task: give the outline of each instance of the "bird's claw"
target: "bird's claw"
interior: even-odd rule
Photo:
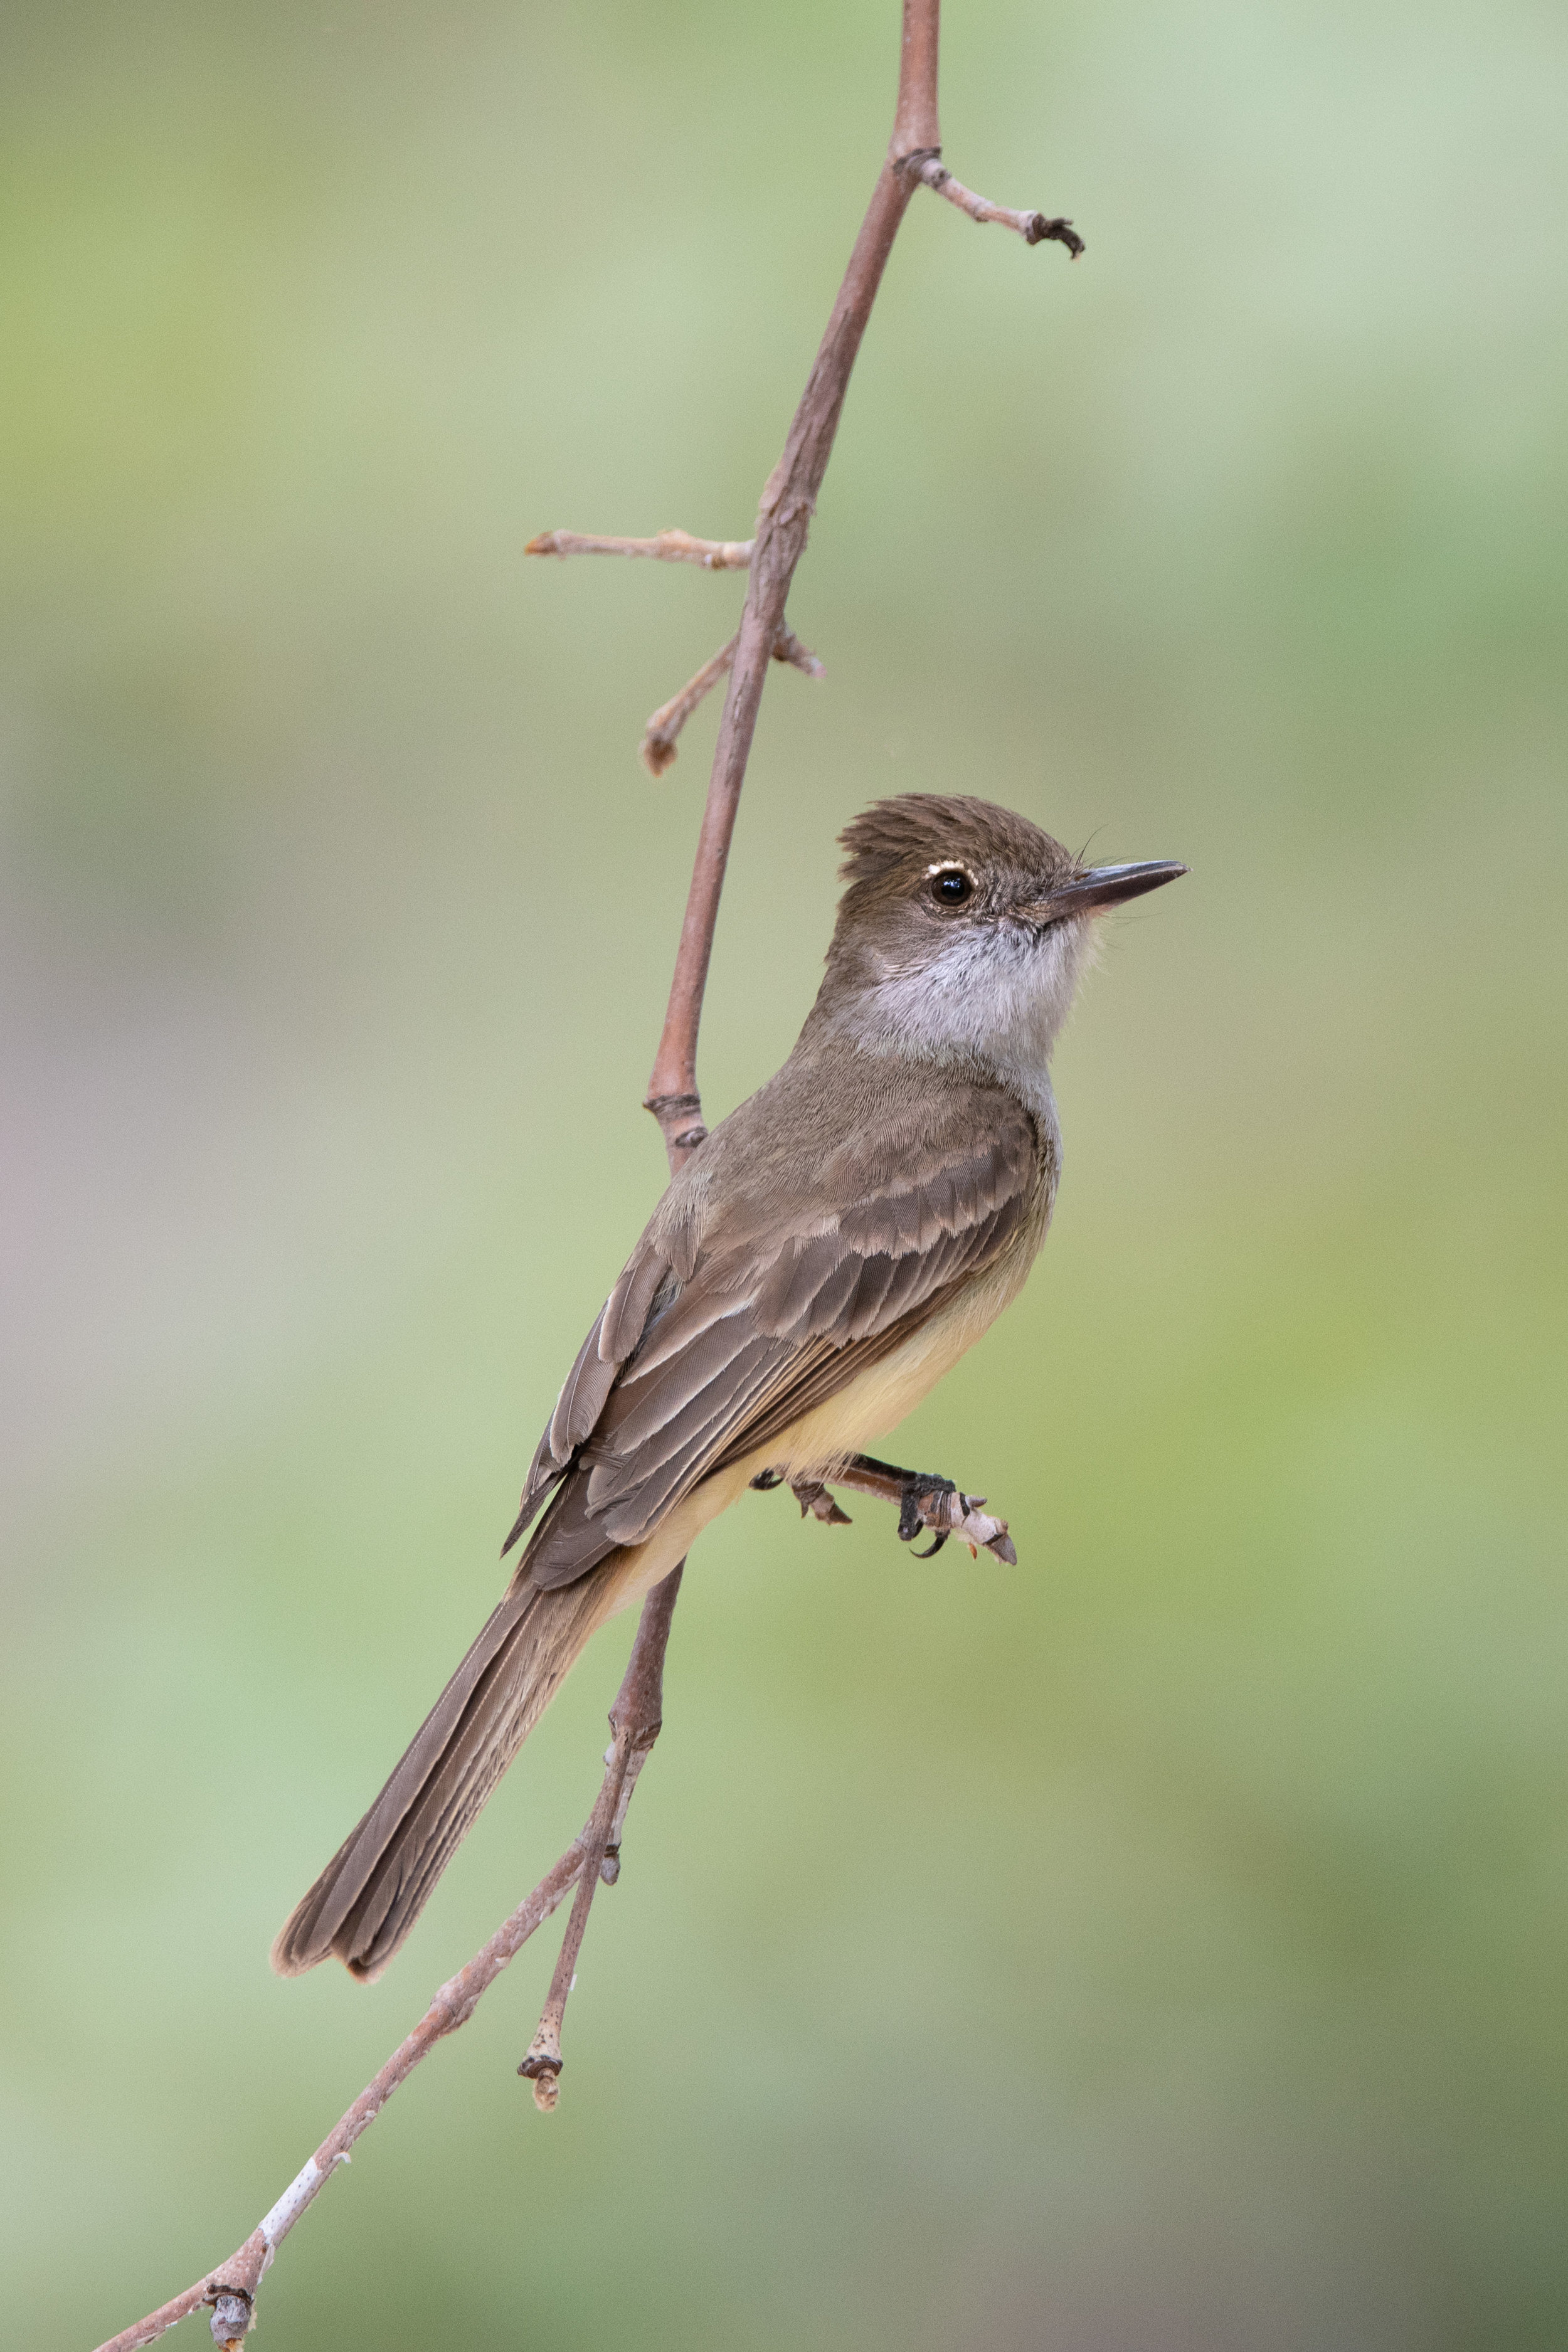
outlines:
[[[912,1557],[923,1560],[935,1557],[954,1532],[961,1534],[975,1558],[980,1543],[1008,1565],[1016,1564],[1016,1555],[1004,1521],[988,1517],[980,1511],[986,1497],[962,1492],[951,1479],[909,1473],[901,1487],[899,1539],[908,1543],[922,1531],[930,1531],[934,1539],[925,1550],[913,1552]]]
[[[897,1531],[900,1541],[910,1543],[921,1532],[930,1529],[937,1538],[929,1551],[913,1555],[918,1558],[931,1558],[945,1540],[948,1531],[932,1512],[931,1506],[959,1493],[954,1482],[939,1475],[910,1474],[906,1477],[900,1495],[900,1510]]]

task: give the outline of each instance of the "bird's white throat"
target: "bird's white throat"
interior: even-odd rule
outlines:
[[[1057,923],[1041,934],[1023,924],[1005,922],[954,931],[934,954],[907,964],[885,958],[882,971],[835,1008],[834,1025],[863,1050],[956,1063],[999,1079],[1037,1113],[1055,1124],[1048,1070],[1050,1054],[1073,1002],[1078,983],[1093,955],[1092,922],[1082,917]]]

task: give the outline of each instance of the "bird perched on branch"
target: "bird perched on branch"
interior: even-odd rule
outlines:
[[[819,1488],[910,1412],[1017,1293],[1046,1235],[1057,1186],[1060,1143],[1047,1062],[1088,958],[1096,916],[1185,872],[1173,861],[1088,867],[1023,816],[971,797],[910,794],[876,803],[843,834],[845,888],[817,1000],[780,1072],[717,1127],[675,1176],[582,1347],[533,1458],[506,1552],[534,1525],[506,1592],[371,1808],[287,1921],[272,1949],[275,1969],[295,1974],[334,1954],[361,1979],[377,1975],[409,1932],[442,1869],[594,1631],[669,1574],[707,1525],[755,1482]]]

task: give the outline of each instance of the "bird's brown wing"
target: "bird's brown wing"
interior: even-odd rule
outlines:
[[[765,1444],[904,1339],[1047,1208],[1052,1165],[1027,1115],[1006,1097],[957,1084],[936,1103],[890,1072],[868,1084],[863,1114],[848,1123],[827,1107],[811,1074],[787,1071],[716,1131],[670,1189],[583,1347],[534,1458],[518,1530],[552,1497],[510,1587],[371,1809],[293,1913],[274,1946],[274,1966],[293,1974],[335,1951],[355,1975],[374,1976],[405,1937],[443,1866],[603,1614],[611,1588],[589,1573],[617,1549],[640,1542],[701,1478]]]
[[[823,1211],[822,1200],[846,1197],[843,1183],[781,1184],[776,1168],[748,1201],[726,1192],[725,1214],[684,1252],[662,1240],[658,1218],[633,1256],[574,1365],[531,1468],[515,1538],[552,1486],[558,1490],[518,1570],[517,1580],[547,1590],[573,1583],[616,1549],[643,1542],[702,1478],[777,1436],[902,1342],[952,1295],[952,1286],[984,1270],[1029,1222],[1045,1182],[1036,1127],[1021,1106],[992,1097],[978,1122],[953,1101],[937,1133],[901,1150],[837,1215]]]

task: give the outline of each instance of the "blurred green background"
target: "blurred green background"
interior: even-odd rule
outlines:
[[[953,0],[944,32],[943,132],[959,174],[1002,200],[1072,213],[1089,256],[1070,265],[919,198],[908,215],[851,393],[791,618],[829,667],[769,686],[721,929],[703,1040],[710,1117],[775,1066],[815,989],[834,892],[834,834],[880,793],[972,788],[1104,856],[1181,856],[1193,878],[1121,919],[1058,1060],[1067,1175],[1042,1266],[1006,1321],[897,1441],[1011,1517],[1022,1564],[912,1563],[868,1502],[850,1531],[759,1496],[705,1539],[689,1573],[620,1888],[601,1901],[553,2122],[516,2080],[552,1957],[545,1936],[405,2090],[272,2272],[260,2305],[268,2350],[353,2343],[1047,2352],[1547,2347],[1568,2343],[1568,1587],[1563,1578],[1568,23],[1532,1]],[[2,2309],[16,2347],[87,2346],[221,2258],[287,2181],[410,2021],[576,1828],[630,1627],[590,1654],[384,1980],[267,1973],[277,1924],[374,1790],[497,1591],[521,1472],[587,1321],[662,1182],[651,1063],[717,709],[656,787],[634,757],[646,715],[730,632],[740,583],[647,565],[525,562],[551,526],[744,535],[825,319],[891,121],[895,0],[786,8],[142,0],[136,8],[13,1],[0,71],[0,761],[4,761],[5,1409]]]

